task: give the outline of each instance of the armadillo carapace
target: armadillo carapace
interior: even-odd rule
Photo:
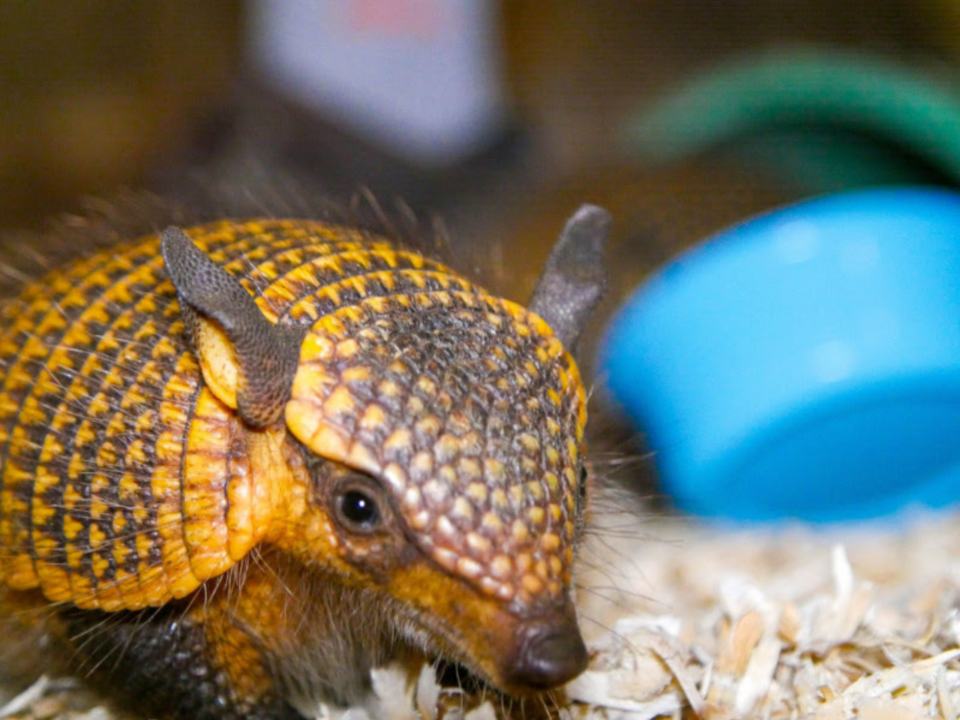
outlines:
[[[321,702],[362,703],[373,667],[411,649],[463,665],[488,684],[509,694],[527,694],[561,685],[585,668],[586,654],[571,599],[571,570],[583,515],[585,393],[569,350],[602,290],[601,248],[610,221],[603,210],[585,205],[566,226],[527,309],[489,293],[439,263],[360,230],[309,221],[277,220],[224,221],[150,236],[75,263],[36,282],[3,307],[0,342],[0,578],[10,595],[34,595],[50,606],[50,633],[65,644],[79,668],[92,668],[152,712],[179,717],[292,718]]]

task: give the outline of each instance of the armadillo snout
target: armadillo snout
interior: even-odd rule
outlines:
[[[564,684],[578,675],[587,667],[588,653],[576,621],[566,618],[559,622],[555,620],[540,620],[530,623],[518,633],[520,641],[516,658],[508,679],[512,685],[533,690],[545,690]]]

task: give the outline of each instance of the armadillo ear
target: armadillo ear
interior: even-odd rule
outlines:
[[[528,305],[528,309],[544,319],[564,346],[573,350],[587,319],[605,293],[607,282],[606,273],[603,263],[604,248],[612,221],[608,212],[596,206],[584,204],[580,207],[567,223],[554,246]]]
[[[171,227],[162,233],[161,250],[168,271],[176,289],[188,328],[192,335],[205,381],[217,397],[229,407],[236,408],[246,422],[256,427],[265,427],[279,420],[288,399],[298,360],[301,337],[295,329],[271,324],[260,311],[253,298],[233,275],[217,265],[178,228]]]

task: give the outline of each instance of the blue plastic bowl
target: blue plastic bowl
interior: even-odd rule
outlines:
[[[745,520],[793,518],[827,521],[882,516],[914,503],[940,507],[960,500],[960,194],[937,190],[899,189],[856,192],[805,202],[734,227],[684,255],[657,273],[628,303],[609,329],[600,355],[609,388],[646,434],[664,486],[682,509],[699,514]]]

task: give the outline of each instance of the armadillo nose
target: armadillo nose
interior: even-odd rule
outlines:
[[[558,626],[554,623],[541,623],[527,628],[511,678],[513,684],[533,690],[544,690],[558,686],[574,678],[586,668],[588,660],[588,653],[575,621]]]

